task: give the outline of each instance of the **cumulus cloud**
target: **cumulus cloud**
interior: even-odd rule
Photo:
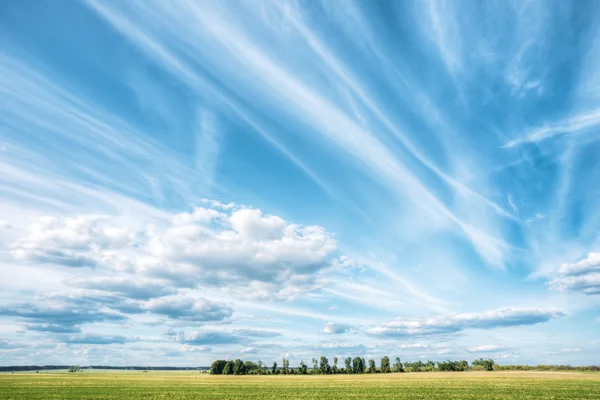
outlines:
[[[327,334],[340,334],[348,332],[352,327],[350,325],[339,323],[332,322],[328,322],[324,327],[322,333]]]
[[[269,300],[288,299],[321,288],[324,284],[320,277],[329,270],[341,268],[336,241],[323,227],[296,225],[277,216],[265,214],[259,209],[207,201],[207,207],[197,207],[193,211],[175,214],[167,221],[159,225],[142,226],[123,228],[115,217],[91,215],[72,217],[42,217],[34,220],[23,235],[9,245],[12,256],[20,262],[47,264],[82,268],[89,267],[115,271],[133,272],[146,279],[133,281],[118,277],[79,279],[70,283],[77,287],[112,292],[132,299],[145,300],[175,293],[173,287],[209,286],[236,293],[236,297],[246,297]],[[170,288],[159,280],[168,282]]]
[[[20,261],[55,264],[71,267],[96,267],[102,259],[102,250],[106,250],[127,247],[134,239],[134,232],[110,223],[110,218],[106,216],[90,215],[59,218],[46,216],[35,219],[28,228],[27,234],[12,245],[13,256]]]
[[[315,276],[332,265],[337,247],[336,241],[322,227],[314,226],[305,227],[287,222],[279,217],[263,214],[259,209],[241,208],[226,211],[202,208],[196,208],[193,212],[174,215],[172,226],[166,229],[149,233],[147,256],[140,264],[139,268],[142,272],[178,281],[185,285],[191,280],[218,287],[236,288],[237,293],[259,298],[288,298],[315,288]]]
[[[529,325],[545,322],[563,315],[562,311],[555,309],[525,308],[503,308],[499,309],[478,313],[471,313],[442,315],[431,318],[398,318],[367,330],[367,334],[385,337],[403,337],[437,335],[454,333],[469,329],[489,329],[514,326]]]
[[[566,263],[562,264],[559,270],[560,273],[568,276],[583,275],[589,273],[596,272],[600,272],[600,253],[594,252],[589,252],[587,257],[575,263],[570,264]]]
[[[561,265],[559,272],[562,276],[548,282],[548,286],[553,290],[563,292],[578,292],[590,295],[595,295],[600,294],[600,253],[595,252],[591,252],[586,257],[575,263],[570,264],[566,263]]]
[[[232,316],[233,310],[223,303],[213,302],[203,298],[194,298],[173,296],[174,297],[164,297],[150,300],[143,308],[153,313],[166,316],[173,319],[182,320],[192,322],[198,322],[221,321]]]

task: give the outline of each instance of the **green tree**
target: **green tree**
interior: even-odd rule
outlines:
[[[337,374],[338,372],[338,365],[337,367],[338,361],[338,357],[334,357],[333,359],[333,363],[332,372],[333,374]]]
[[[355,357],[353,360],[353,367],[352,365],[353,373],[356,374],[360,374],[364,373],[365,366],[364,361],[363,359],[359,357]]]
[[[491,371],[494,369],[494,361],[491,359],[486,359],[488,360],[481,358],[478,359],[473,361],[472,364],[474,366],[478,366],[482,367],[486,370]]]
[[[403,372],[404,370],[403,365],[400,358],[398,357],[395,358],[394,368],[394,372]]]
[[[387,356],[383,356],[381,360],[381,366],[380,364],[381,372],[384,373],[390,373],[391,371],[390,365],[390,361],[388,357]]]
[[[244,364],[244,370],[245,374],[260,374],[260,369],[257,363],[255,363],[251,361],[245,361]]]
[[[344,361],[345,363],[345,371],[348,375],[349,374],[353,373],[352,365],[352,361],[351,357],[346,357]]]
[[[328,374],[332,371],[330,371],[329,360],[324,356],[320,356],[320,360],[319,365],[320,363],[319,369],[319,373],[322,374]]]
[[[373,359],[369,359],[368,362],[369,367],[368,368],[368,373],[376,373],[377,371],[375,361]]]
[[[268,366],[266,362],[259,361],[258,364],[261,371],[260,373],[263,375],[267,375],[268,373]]]
[[[226,375],[230,375],[234,373],[234,366],[235,366],[233,361],[227,361],[227,362],[223,370],[223,374]]]
[[[308,373],[308,369],[306,364],[301,360],[300,364],[299,365],[299,373],[304,375]]]
[[[272,371],[271,369],[273,375],[274,375],[278,374],[279,370],[278,371],[277,363],[275,362],[273,362],[272,369]]]
[[[211,365],[210,370],[210,374],[218,375],[223,374],[223,370],[228,361],[225,360],[215,360]]]
[[[237,375],[241,375],[245,374],[245,370],[243,361],[240,359],[236,359],[234,363],[234,374]]]
[[[313,374],[317,374],[319,373],[318,366],[318,360],[316,358],[312,358],[313,368],[312,367],[312,372]]]
[[[288,360],[285,358],[283,358],[282,363],[282,374],[286,375],[289,374],[289,360]]]

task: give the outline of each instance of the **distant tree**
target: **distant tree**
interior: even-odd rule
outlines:
[[[228,361],[224,360],[215,360],[211,365],[210,370],[210,374],[217,375],[223,374],[223,372],[224,368]]]
[[[394,372],[403,372],[403,365],[400,358],[398,357],[395,358],[394,368]]]
[[[78,366],[71,366],[70,368],[69,366],[68,372],[77,372],[81,370],[82,369]]]
[[[486,370],[491,371],[494,369],[494,361],[491,359],[486,359],[488,360],[481,358],[478,359],[473,361],[471,365],[476,366],[482,367]]]
[[[324,356],[320,356],[319,367],[319,373],[322,374],[328,374],[332,371],[330,371],[329,360]]]
[[[230,360],[229,362],[228,360],[223,370],[223,374],[226,375],[230,375],[234,373],[234,369],[235,365],[233,361]]]
[[[439,362],[438,361],[437,366],[440,371],[465,371],[468,367],[468,363],[465,361],[450,361],[448,360],[444,362]]]
[[[359,357],[355,357],[353,360],[353,364],[352,369],[354,374],[360,374],[364,373],[365,365],[363,359]]]
[[[424,371],[434,371],[435,369],[435,362],[428,360],[425,364],[423,368],[421,369]]]
[[[282,363],[282,374],[286,375],[289,374],[289,360],[288,360],[285,358],[283,358]]]
[[[318,366],[318,360],[316,358],[312,358],[313,368],[312,367],[312,372],[313,374],[317,374],[319,373]]]
[[[364,372],[364,368],[365,370],[367,366],[367,363],[364,357],[361,358],[363,368],[363,372]]]
[[[308,370],[307,365],[301,360],[300,364],[299,365],[299,373],[303,375],[307,374]]]
[[[384,373],[390,373],[391,371],[390,365],[390,361],[388,357],[387,356],[383,356],[381,360],[381,366],[380,364],[381,372]]]
[[[266,362],[259,361],[258,364],[261,372],[260,373],[260,374],[265,375],[269,374],[268,373],[268,367]]]
[[[236,359],[234,363],[234,374],[237,375],[241,375],[245,374],[244,364],[242,360],[240,359]]]
[[[369,359],[368,362],[369,367],[368,368],[368,373],[376,373],[377,371],[375,361],[373,359]]]
[[[277,363],[275,362],[273,362],[272,369],[272,371],[271,369],[273,375],[279,374],[278,373],[279,371],[278,370]]]
[[[244,373],[247,374],[260,374],[260,369],[257,363],[255,363],[251,361],[245,361],[244,364]]]
[[[353,373],[352,365],[352,361],[351,357],[346,357],[344,361],[345,363],[345,371],[348,375],[349,374]]]
[[[338,372],[338,365],[337,367],[338,361],[338,357],[334,357],[333,359],[333,363],[332,372],[333,374],[337,374]]]

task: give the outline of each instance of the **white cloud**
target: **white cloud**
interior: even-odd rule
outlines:
[[[569,291],[575,291],[590,295],[600,294],[600,273],[591,273],[581,276],[574,276],[555,279],[549,282],[548,285],[552,290],[564,292]]]
[[[73,217],[41,217],[34,220],[23,235],[9,245],[14,258],[20,261],[76,267],[90,267],[120,271],[136,272],[143,277],[166,280],[179,287],[211,286],[235,293],[239,297],[248,297],[271,300],[292,298],[308,291],[319,289],[322,285],[318,277],[329,269],[342,267],[337,258],[337,241],[321,226],[303,226],[291,223],[279,217],[262,213],[259,209],[232,205],[226,205],[216,202],[213,208],[199,207],[190,212],[174,214],[166,224],[123,228],[116,217],[89,215]],[[130,297],[150,295],[144,286],[160,284],[150,280],[134,282],[130,279],[111,277],[107,278],[81,279],[72,282],[75,286],[122,293],[127,291]],[[156,294],[171,294],[157,287]]]
[[[185,335],[179,338],[180,341],[187,345],[191,345],[195,346],[200,345],[222,345],[240,343],[246,341],[243,337],[233,334],[225,332],[202,331],[198,331],[189,335]]]
[[[55,264],[73,267],[95,267],[113,257],[111,250],[122,249],[132,244],[134,240],[134,232],[117,226],[108,216],[90,215],[81,216],[60,218],[48,216],[41,217],[34,219],[28,228],[26,234],[11,246],[13,256],[19,261]]]
[[[578,348],[563,348],[565,349],[561,349],[561,352],[568,353],[578,352],[582,351]]]
[[[152,298],[175,294],[176,290],[166,285],[165,282],[136,278],[116,277],[104,277],[100,278],[76,279],[67,281],[69,285],[76,287],[115,293],[128,298],[139,300],[148,300]]]
[[[322,332],[322,333],[327,334],[339,334],[348,332],[352,327],[351,325],[339,323],[332,322],[328,322],[325,326]]]
[[[332,265],[338,244],[322,227],[293,225],[277,216],[265,215],[259,209],[239,208],[225,212],[212,209],[196,208],[194,212],[175,215],[171,227],[150,233],[146,249],[148,257],[140,263],[138,270],[146,274],[166,277],[176,282],[182,277],[186,283],[191,279],[198,283],[237,290],[247,296],[259,298],[289,298],[315,288],[315,276]],[[177,277],[178,270],[184,273]]]
[[[255,347],[248,347],[243,349],[239,352],[242,354],[257,354],[259,351],[259,349]]]
[[[549,281],[548,285],[552,290],[564,292],[573,291],[580,292],[589,295],[593,295],[600,294],[600,253],[590,252],[586,257],[575,263],[566,263],[562,264],[558,272],[564,276]]]
[[[600,272],[600,253],[594,252],[590,252],[586,257],[575,263],[570,264],[566,263],[562,264],[559,270],[560,273],[566,275],[581,275],[586,274],[592,272]]]
[[[192,322],[202,322],[221,321],[232,316],[233,310],[223,303],[215,302],[202,298],[193,299],[188,297],[170,296],[150,300],[143,308],[153,313],[166,316],[173,319],[182,320]]]
[[[455,333],[468,329],[489,329],[513,326],[538,324],[563,315],[562,311],[555,309],[521,308],[502,308],[500,309],[487,311],[479,313],[471,313],[442,315],[431,318],[399,318],[367,330],[367,334],[386,337],[402,337],[435,335]]]
[[[593,131],[600,123],[600,110],[597,109],[568,117],[555,123],[547,124],[526,133],[520,137],[514,139],[507,142],[504,146],[508,148],[518,146],[529,143],[537,143],[556,136],[583,133],[587,131]]]
[[[480,345],[482,346],[471,347],[467,349],[468,351],[472,353],[491,352],[505,351],[506,349],[507,348],[496,345]]]
[[[411,344],[402,344],[399,346],[398,347],[402,349],[424,349],[429,348],[429,345],[428,344],[420,343],[415,343]]]
[[[326,343],[319,345],[314,348],[315,350],[324,352],[330,354],[351,354],[358,355],[363,354],[367,351],[367,347],[363,344],[343,343],[333,342],[335,343]]]

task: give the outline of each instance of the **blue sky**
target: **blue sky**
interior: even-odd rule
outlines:
[[[0,364],[56,363],[130,365],[206,365],[218,357],[271,361],[289,357],[293,366],[317,356],[399,356],[404,360],[493,358],[500,363],[596,364],[600,350],[600,240],[600,67],[600,11],[597,2],[483,2],[179,1],[137,1],[26,2],[2,1],[0,11]]]

